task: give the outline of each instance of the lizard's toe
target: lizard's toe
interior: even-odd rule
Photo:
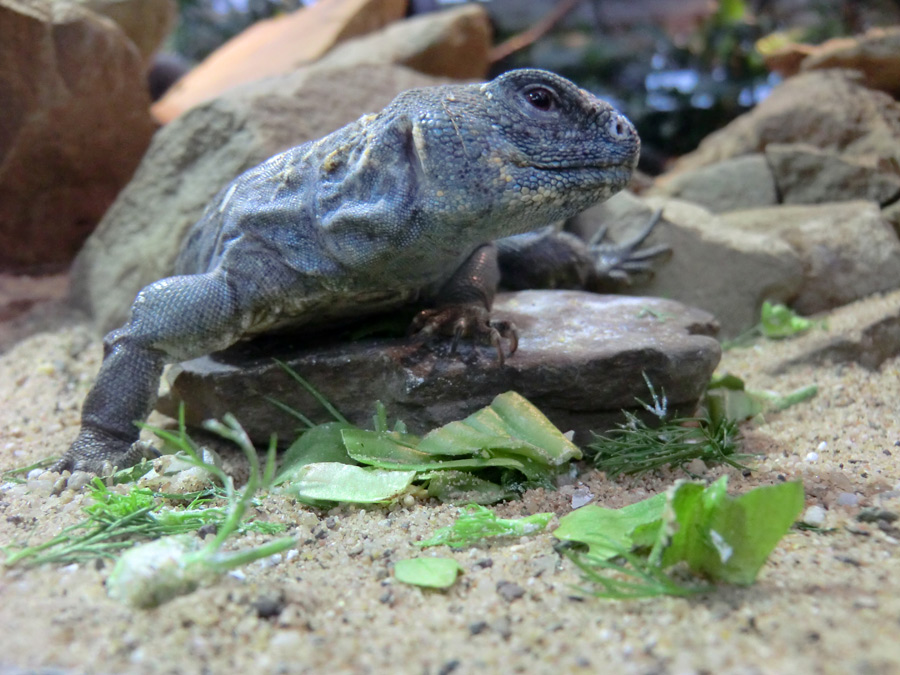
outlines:
[[[413,319],[408,333],[415,336],[426,337],[441,335],[451,337],[451,354],[456,352],[460,338],[469,337],[480,343],[493,345],[497,352],[500,365],[504,365],[505,359],[503,339],[509,343],[508,355],[514,354],[518,345],[518,335],[514,323],[507,321],[491,321],[489,310],[478,303],[450,305],[434,309],[423,310]]]
[[[151,457],[159,454],[151,444],[141,441],[129,442],[95,428],[83,427],[79,435],[61,459],[50,467],[50,471],[61,472],[68,470],[72,472],[84,471],[100,475],[110,475],[119,469],[127,468],[134,465],[144,457]]]

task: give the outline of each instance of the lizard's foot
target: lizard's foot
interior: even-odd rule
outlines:
[[[657,210],[648,223],[635,237],[617,244],[601,244],[608,229],[604,227],[600,228],[588,242],[588,246],[598,277],[611,279],[629,284],[633,275],[651,273],[654,265],[669,258],[672,252],[671,248],[664,244],[641,248],[642,244],[652,232],[661,219],[662,210]]]
[[[141,441],[130,443],[96,428],[82,427],[79,435],[62,458],[48,470],[60,473],[65,470],[76,471],[84,471],[101,475],[110,475],[118,469],[129,468],[145,457],[156,457],[159,453],[151,444]]]
[[[518,344],[518,334],[515,325],[508,321],[491,321],[489,310],[479,304],[456,304],[437,308],[423,310],[412,321],[408,334],[426,337],[438,334],[452,337],[450,353],[454,355],[461,337],[470,337],[479,342],[492,344],[496,350],[500,365],[504,365],[505,359],[503,340],[508,340],[510,356],[516,351]]]

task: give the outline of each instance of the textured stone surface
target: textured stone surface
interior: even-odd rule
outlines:
[[[775,374],[784,372],[788,368],[810,364],[841,363],[857,363],[869,369],[877,369],[886,361],[900,353],[900,290],[885,294],[877,294],[839,308],[818,317],[824,320],[824,326],[818,326],[802,336],[786,341],[774,350],[772,363],[766,370]]]
[[[123,323],[136,293],[148,283],[169,275],[184,233],[199,217],[207,202],[236,175],[287,148],[322,136],[366,113],[381,109],[402,90],[446,82],[399,67],[367,66],[334,70],[314,66],[280,78],[272,78],[231,93],[197,108],[159,131],[131,183],[122,192],[75,261],[72,273],[72,302],[89,313],[103,333]]]
[[[486,79],[490,65],[489,52],[492,41],[492,29],[487,12],[481,5],[468,4],[458,8],[420,15],[391,24],[381,30],[366,36],[347,41],[321,58],[320,65],[331,67],[350,67],[360,64],[391,64],[402,65],[430,75],[460,79]]]
[[[285,15],[258,22],[222,46],[178,82],[152,109],[154,117],[163,123],[169,122],[194,106],[214,98],[238,86],[268,77],[290,73],[299,67],[313,62],[342,41],[369,33],[403,17],[408,0],[322,0],[315,4]]]
[[[494,348],[461,343],[458,355],[450,355],[448,340],[425,344],[399,339],[370,340],[310,348],[292,348],[285,342],[243,349],[228,356],[206,357],[184,364],[172,386],[172,396],[183,399],[192,422],[233,412],[254,439],[265,442],[273,431],[286,443],[295,435],[296,420],[267,402],[263,395],[276,399],[322,422],[329,418],[315,401],[271,360],[281,358],[304,377],[353,422],[369,426],[375,400],[383,401],[390,416],[402,419],[417,433],[465,416],[488,403],[499,393],[514,389],[533,402],[563,430],[574,429],[578,440],[586,441],[588,429],[603,429],[622,420],[620,410],[635,406],[635,397],[647,398],[644,372],[675,408],[690,409],[703,390],[720,357],[720,346],[712,336],[716,325],[710,314],[668,300],[602,295],[570,291],[527,291],[498,296],[494,316],[514,320],[520,331],[519,350],[500,367]],[[165,400],[162,408],[173,409],[172,401]]]
[[[893,201],[900,195],[900,175],[895,167],[889,169],[879,166],[868,158],[849,158],[805,144],[771,144],[764,150],[782,202],[786,204],[811,204],[855,200],[871,200],[883,205]],[[731,188],[738,190],[740,183],[735,182]],[[766,206],[766,202],[759,202],[754,206]],[[707,169],[715,169],[721,163]],[[744,209],[755,205],[749,204]]]
[[[663,219],[647,244],[667,243],[673,250],[672,259],[656,268],[653,277],[630,292],[667,297],[711,312],[721,324],[723,337],[732,337],[758,322],[760,306],[765,299],[787,301],[799,291],[803,278],[803,267],[798,254],[776,234],[747,231],[728,226],[723,219],[694,204],[678,200],[655,197],[645,200],[645,213],[633,212],[631,227],[644,223],[654,210],[663,208]]]
[[[651,194],[671,197],[696,203],[715,213],[778,204],[779,198],[771,168],[764,155],[756,153],[725,160],[692,170],[661,177]]]
[[[855,70],[863,74],[866,86],[888,92],[894,95],[900,94],[900,25],[886,28],[874,28],[861,35],[829,40],[814,48],[800,63],[800,69],[804,71],[835,68],[846,68]]]
[[[699,204],[715,213],[773,206],[779,204],[805,204],[857,200],[869,200],[884,204],[892,203],[900,194],[900,174],[895,166],[878,162],[875,156],[847,156],[835,150],[823,150],[805,143],[769,143],[763,153],[743,155],[694,169],[664,175],[659,178],[650,194],[677,198]]]
[[[695,151],[679,159],[673,170],[677,172],[694,169],[734,157],[763,151],[770,143],[806,143],[823,150],[835,151],[846,157],[868,157],[887,167],[900,167],[900,104],[885,93],[868,89],[849,72],[829,70],[808,72],[789,79],[774,89],[771,95],[752,110],[706,138]]]
[[[141,58],[135,46],[116,25],[78,6],[41,0],[0,0],[0,97],[3,119],[0,125],[0,271],[44,271],[65,267],[135,170],[155,128],[148,111],[149,101]]]
[[[722,214],[722,221],[734,228],[763,235],[776,235],[796,252],[803,264],[803,282],[790,304],[803,315],[820,312],[857,300],[873,293],[900,288],[900,243],[892,227],[882,216],[877,204],[861,201],[826,204],[786,206]]]

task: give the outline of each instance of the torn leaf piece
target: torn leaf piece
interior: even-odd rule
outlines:
[[[282,486],[282,491],[305,500],[320,500],[359,503],[370,503],[386,501],[396,496],[408,488],[415,476],[416,471],[406,471],[371,469],[335,462],[321,462],[306,465],[296,471],[291,480]]]
[[[438,455],[424,452],[409,444],[409,436],[390,432],[377,432],[358,429],[345,429],[341,434],[351,458],[360,463],[387,469],[421,471],[419,472],[443,469],[469,470],[493,467],[510,468],[524,471],[524,466],[522,462],[512,458],[496,457],[466,457],[457,459],[450,455]],[[464,455],[472,455],[468,450]]]
[[[462,569],[457,561],[451,558],[425,557],[420,558],[400,560],[395,563],[394,570],[394,575],[397,580],[407,584],[433,588],[448,588],[455,582],[458,574]]]
[[[667,498],[664,492],[653,497],[619,509],[611,509],[592,504],[581,507],[560,518],[560,525],[552,534],[558,539],[588,544],[590,557],[604,560],[614,557],[622,551],[630,551],[633,547],[649,543],[645,541],[635,541],[636,530],[642,526],[654,525],[652,537],[654,537],[662,518]]]
[[[672,493],[669,512],[677,528],[662,556],[664,567],[684,560],[692,570],[713,580],[745,585],[753,583],[765,561],[799,515],[804,505],[804,494],[801,482],[789,482],[771,486],[758,487],[736,498],[727,495],[727,477],[724,476],[708,487],[691,483],[679,484]]]
[[[312,427],[303,433],[297,440],[293,442],[285,452],[282,461],[281,468],[273,484],[278,485],[292,479],[297,471],[307,464],[327,462],[337,462],[347,464],[353,464],[352,460],[347,453],[341,434],[343,429],[354,428],[350,424],[343,422],[329,422]]]
[[[433,497],[444,503],[469,504],[493,504],[497,502],[515,498],[516,492],[491,481],[483,479],[466,471],[442,470],[419,475],[419,479],[427,482],[427,492],[429,497]]]
[[[543,531],[554,515],[550,512],[534,514],[523,518],[511,519],[500,518],[488,508],[471,503],[452,525],[438,529],[430,539],[416,543],[421,547],[444,545],[459,548],[476,544],[483,538],[505,536],[524,536]]]
[[[457,422],[452,422],[428,433],[417,447],[420,451],[432,454],[458,454],[464,451],[474,453],[479,451],[506,450],[511,454],[520,455],[544,465],[560,466],[573,459],[580,459],[582,455],[580,449],[553,425],[542,412],[518,393],[512,391],[497,395],[490,405]]]

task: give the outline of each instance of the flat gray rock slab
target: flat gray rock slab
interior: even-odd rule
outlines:
[[[651,400],[642,374],[646,374],[658,392],[664,391],[673,410],[691,412],[722,355],[714,334],[718,327],[711,314],[673,301],[654,298],[600,295],[573,291],[528,291],[499,295],[493,317],[514,321],[520,334],[519,349],[501,367],[495,349],[462,340],[455,355],[450,354],[449,340],[373,339],[314,347],[299,347],[288,337],[251,349],[238,349],[183,363],[159,409],[171,415],[179,399],[185,401],[189,424],[233,413],[255,441],[265,442],[274,431],[283,444],[295,438],[299,422],[266,399],[275,398],[318,422],[330,419],[317,402],[272,360],[281,359],[311,383],[352,422],[370,428],[376,399],[384,402],[390,419],[401,418],[415,434],[463,417],[488,404],[496,395],[513,389],[534,403],[562,430],[575,430],[578,443],[590,440],[589,430],[604,431],[622,420],[621,409],[636,407],[635,398]]]

